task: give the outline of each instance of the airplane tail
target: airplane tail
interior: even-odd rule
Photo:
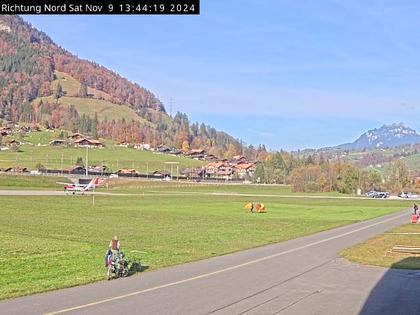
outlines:
[[[99,177],[94,177],[96,178],[92,179],[90,183],[85,187],[84,191],[87,191],[91,189],[96,188],[99,184]]]

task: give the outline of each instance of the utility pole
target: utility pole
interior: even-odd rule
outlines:
[[[86,170],[86,176],[88,176],[88,146],[86,146],[86,164],[85,162],[86,166],[85,168],[86,168],[85,172]]]
[[[165,168],[164,174],[166,170],[166,164],[169,164],[170,166],[170,179],[173,180],[173,167],[176,163],[177,167],[178,170],[178,166],[179,162],[165,162],[164,165],[164,170]]]
[[[92,204],[94,208],[95,206],[95,186],[96,186],[94,183],[93,187],[92,200]]]
[[[62,151],[61,156],[61,173],[63,176],[63,161],[64,155]]]

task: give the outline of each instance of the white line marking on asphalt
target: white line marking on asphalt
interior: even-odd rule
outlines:
[[[189,282],[200,279],[206,278],[210,276],[237,269],[250,265],[274,258],[298,251],[306,248],[340,238],[376,226],[408,215],[405,213],[400,215],[356,229],[351,231],[321,240],[288,250],[274,254],[233,266],[197,276],[174,282],[130,293],[81,305],[47,313],[44,315],[52,315],[64,313],[102,304],[114,301],[149,292]]]

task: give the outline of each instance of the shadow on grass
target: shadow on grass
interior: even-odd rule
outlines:
[[[146,265],[143,265],[140,263],[136,261],[133,261],[129,266],[128,276],[131,276],[137,273],[142,272],[148,269],[150,267]]]
[[[393,264],[391,268],[382,277],[371,291],[362,308],[359,315],[377,315],[416,315],[420,314],[420,257],[408,257]]]

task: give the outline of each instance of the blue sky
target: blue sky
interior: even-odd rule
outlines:
[[[163,102],[169,113],[171,97],[173,112],[179,110],[187,113],[192,120],[203,121],[251,144],[265,143],[271,149],[297,149],[329,146],[351,141],[367,129],[378,127],[385,123],[403,122],[415,129],[420,129],[420,3],[416,1],[365,1],[225,0],[201,0],[201,16],[24,16],[25,20],[49,34],[55,42],[82,58],[95,61],[154,92]]]

